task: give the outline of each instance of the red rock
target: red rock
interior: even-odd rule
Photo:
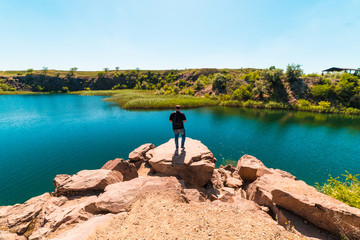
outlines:
[[[223,181],[222,176],[218,169],[214,169],[213,174],[211,178],[211,182],[214,188],[220,189],[220,188],[224,187],[224,179]]]
[[[206,198],[203,193],[200,193],[198,189],[184,189],[185,196],[189,202],[203,202],[207,199]]]
[[[55,195],[80,195],[84,194],[88,192],[97,191],[103,191],[107,185],[115,183],[122,181],[123,176],[120,172],[102,169],[96,170],[85,170],[81,171],[76,174],[71,176],[69,175],[57,175],[53,181],[55,188]]]
[[[66,239],[73,240],[71,239],[82,240],[87,240],[90,235],[95,231],[97,227],[104,225],[108,222],[112,220],[116,215],[112,214],[106,214],[104,215],[94,216],[85,222],[78,225],[70,230],[60,234],[59,236],[52,238],[52,240],[62,240]]]
[[[19,234],[24,234],[28,228],[28,227],[41,211],[44,204],[50,197],[50,193],[46,193],[39,196],[30,199],[23,204],[17,204],[13,206],[6,207],[1,209],[0,214],[0,229],[8,229]]]
[[[256,180],[259,177],[265,174],[268,170],[262,162],[256,158],[250,155],[243,155],[239,160],[236,168],[242,180],[246,182],[252,182]]]
[[[92,211],[88,211],[87,206],[96,201],[98,196],[87,196],[83,197],[67,198],[62,196],[60,197],[54,197],[50,199],[45,203],[43,208],[38,217],[38,222],[37,222],[33,233],[31,234],[30,239],[43,239],[54,232],[63,230],[76,224],[81,223],[90,219],[93,215]]]
[[[149,143],[148,143],[140,146],[134,150],[129,154],[129,160],[133,161],[146,160],[146,154],[147,152],[155,147],[153,144]]]
[[[203,186],[210,182],[215,166],[216,160],[208,148],[199,141],[187,137],[185,145],[186,149],[176,151],[175,146],[174,139],[169,140],[168,142],[161,145],[152,150],[148,156],[151,157],[148,161],[154,170],[159,173],[170,176],[177,176],[185,180],[186,185]]]
[[[242,180],[231,177],[228,177],[225,181],[225,186],[233,188],[240,188],[243,184]]]
[[[360,209],[351,207],[333,198],[318,192],[315,188],[308,185],[304,182],[280,175],[279,173],[274,172],[272,173],[263,175],[254,182],[248,186],[247,191],[249,199],[254,200],[257,204],[268,206],[274,214],[279,214],[278,210],[276,210],[276,206],[279,206],[307,220],[316,226],[324,229],[336,234],[346,233],[346,235],[352,238],[358,238],[360,235]]]
[[[116,158],[116,159],[108,161],[101,169],[116,171],[120,172],[122,176],[122,181],[128,181],[134,178],[136,178],[138,177],[138,173],[136,167],[133,163],[130,163],[130,162],[120,158]]]
[[[13,233],[5,231],[0,230],[0,240],[26,240],[27,238],[23,236],[20,236],[15,233]]]

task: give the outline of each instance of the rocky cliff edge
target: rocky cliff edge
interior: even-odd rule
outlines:
[[[54,192],[41,195],[30,199],[22,204],[0,207],[0,239],[121,239],[238,239],[337,239],[342,236],[351,239],[360,239],[360,209],[354,208],[321,193],[289,173],[281,170],[268,168],[258,159],[247,154],[240,158],[236,167],[228,165],[215,169],[216,159],[208,148],[199,141],[188,138],[184,150],[175,150],[174,138],[157,147],[150,143],[142,145],[129,154],[128,160],[118,158],[108,161],[101,169],[81,171],[73,175],[57,175],[53,182],[55,188]]]

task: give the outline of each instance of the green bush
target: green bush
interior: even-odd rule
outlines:
[[[357,83],[359,79],[358,77],[349,73],[343,73],[340,77],[340,81],[344,81],[353,82],[353,83],[357,84]]]
[[[231,99],[231,96],[227,94],[221,94],[219,97],[220,100],[223,101],[227,101]]]
[[[345,170],[345,174],[342,174],[344,180],[340,181],[340,177],[333,178],[330,174],[327,182],[322,185],[316,182],[316,188],[321,192],[332,197],[341,201],[353,207],[360,208],[360,182],[358,178],[359,174],[353,175],[346,171]]]
[[[233,100],[247,100],[251,98],[252,97],[252,93],[249,89],[249,85],[247,86],[241,86],[233,92],[232,97]]]
[[[88,87],[87,87],[83,90],[88,91],[92,90]]]
[[[307,100],[303,99],[299,99],[295,106],[296,106],[297,109],[302,110],[308,111],[312,109],[311,103]]]
[[[177,94],[180,92],[180,88],[178,86],[174,86],[173,91],[176,95]]]
[[[268,109],[289,109],[290,107],[290,105],[284,103],[278,102],[270,101],[266,103],[265,104],[265,108]]]
[[[290,64],[287,66],[286,73],[286,78],[289,82],[293,82],[300,78],[303,74],[303,70],[301,69],[301,65],[297,64]]]
[[[321,107],[324,108],[330,108],[331,103],[327,101],[321,101],[317,104]]]
[[[183,89],[183,94],[188,95],[194,95],[194,93],[195,93],[193,89],[189,88],[184,90]]]
[[[145,81],[144,80],[141,84],[140,88],[143,90],[145,90],[149,89],[148,83]]]
[[[245,81],[250,82],[254,82],[256,80],[260,79],[260,76],[258,71],[254,71],[254,72],[249,73],[243,76]]]
[[[273,83],[277,83],[281,81],[281,77],[283,76],[283,71],[282,69],[278,69],[272,68],[273,69],[266,70],[261,72],[261,76],[266,80],[269,82]]]
[[[195,81],[194,88],[199,91],[200,90],[204,89],[205,85],[203,81],[199,78]]]
[[[181,79],[180,81],[179,79],[178,86],[178,87],[182,89],[187,85],[187,81],[185,79]]]
[[[156,90],[154,94],[157,95],[164,95],[165,94],[165,90],[163,89],[159,89],[161,90]]]
[[[347,101],[350,99],[353,93],[354,87],[355,87],[355,83],[353,82],[351,82],[346,79],[340,79],[338,83],[337,83],[335,87],[335,91],[338,96],[341,100],[346,102]]]
[[[331,95],[332,91],[332,89],[330,85],[324,84],[326,85],[317,85],[312,87],[310,91],[311,91],[311,94],[317,99],[324,100],[328,99]]]
[[[215,74],[213,83],[212,85],[214,90],[220,93],[225,93],[226,91],[226,85],[228,81],[229,79],[230,81],[230,76],[222,73],[219,73]]]
[[[350,98],[349,102],[350,106],[356,108],[360,109],[360,93],[358,93],[354,95]]]
[[[307,74],[307,77],[312,77],[317,78],[321,76],[316,73],[310,73],[312,74]]]
[[[62,86],[61,92],[65,93],[69,92],[69,88],[65,86],[63,88]]]
[[[211,83],[211,79],[210,74],[208,77],[203,75],[199,75],[201,76],[197,79],[201,81],[206,85],[209,85]]]
[[[9,91],[16,91],[16,88],[11,87],[10,86]]]
[[[4,83],[2,84],[0,84],[0,89],[4,91],[9,91],[10,87],[10,86]]]
[[[104,78],[106,74],[106,72],[104,71],[100,71],[97,73],[97,77],[100,78]]]
[[[252,91],[257,99],[263,100],[266,97],[264,96],[269,97],[269,96],[271,89],[270,84],[268,81],[261,79],[257,79],[259,80],[255,80],[254,85],[254,89],[253,87]]]
[[[263,102],[261,101],[248,100],[245,102],[243,102],[243,106],[245,107],[254,108],[264,108],[265,106]]]
[[[44,90],[44,87],[42,87],[39,85],[38,84],[35,88],[36,91],[40,92]]]
[[[345,114],[354,114],[359,115],[360,113],[360,109],[349,107],[348,108],[344,108],[343,111]]]
[[[27,71],[26,75],[32,75],[34,70],[35,69],[27,69]]]

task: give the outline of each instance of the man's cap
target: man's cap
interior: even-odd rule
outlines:
[[[176,109],[180,109],[180,105],[176,105],[175,109],[176,107]]]

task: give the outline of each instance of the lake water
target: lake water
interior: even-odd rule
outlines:
[[[141,144],[150,142],[158,146],[173,136],[171,126],[167,119],[172,111],[130,111],[124,110],[111,103],[102,101],[103,97],[70,95],[15,95],[13,96],[0,96],[0,205],[19,203],[47,191],[53,191],[52,181],[56,174],[73,174],[84,169],[98,169],[107,161],[119,157],[127,159],[128,153]],[[237,160],[244,154],[251,154],[263,161],[266,166],[286,170],[310,184],[326,181],[328,175],[337,176],[347,170],[354,174],[360,172],[360,118],[299,112],[261,110],[217,107],[184,110],[188,120],[185,125],[187,136],[202,141],[214,154],[218,160],[217,165],[229,163],[233,160]]]

